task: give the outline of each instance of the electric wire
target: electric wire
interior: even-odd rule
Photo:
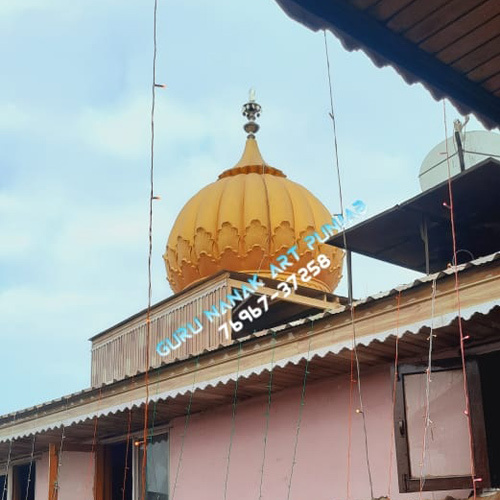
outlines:
[[[29,466],[27,480],[26,487],[25,500],[29,500],[28,499],[30,488],[31,478],[32,472],[32,468],[34,460],[35,443],[36,439],[36,434],[33,435],[33,436],[31,452]]]
[[[302,418],[305,401],[305,395],[308,370],[310,359],[310,351],[311,343],[312,339],[310,337],[308,345],[308,351],[305,366],[302,388],[299,408],[299,412],[297,422],[292,461],[289,479],[288,483],[288,487],[287,500],[290,500],[291,489],[293,477],[296,461],[296,457],[299,438],[301,427]]]
[[[276,333],[273,329],[272,336],[272,344],[273,344],[270,370],[269,374],[268,391],[266,415],[266,419],[264,439],[263,453],[260,473],[259,496],[259,500],[261,500],[262,496],[263,478],[266,458],[267,442],[269,427],[270,415],[272,396],[272,390],[274,370],[275,347],[276,345]]]
[[[428,430],[432,422],[430,418],[430,390],[432,367],[433,338],[435,337],[434,330],[435,298],[436,300],[436,282],[437,278],[435,277],[432,282],[431,311],[431,322],[429,338],[428,360],[426,372],[425,400],[424,417],[424,426],[422,440],[422,447],[420,465],[419,492],[419,499],[421,500],[426,478],[425,469]]]
[[[489,153],[485,153],[473,151],[470,151],[463,149],[463,152],[466,153],[483,156],[487,157],[500,158],[500,156],[499,154]]]
[[[90,484],[92,476],[92,467],[94,463],[94,456],[97,437],[98,421],[98,417],[99,416],[95,415],[94,420],[94,426],[92,443],[91,448],[91,452],[89,456],[89,463],[87,475],[87,480]],[[99,409],[102,396],[102,388],[99,388],[98,409]]]
[[[476,500],[477,494],[477,489],[476,482],[482,479],[475,477],[474,447],[470,415],[470,403],[468,391],[468,387],[465,358],[465,351],[463,330],[462,323],[459,283],[458,266],[453,266],[455,281],[455,289],[457,302],[458,324],[460,349],[462,368],[465,405],[465,409],[464,413],[467,419],[468,427],[471,474],[471,478],[473,490],[473,500]],[[454,214],[454,206],[450,164],[448,160],[447,164],[448,168],[448,186],[449,204],[452,238],[452,242],[454,262],[457,262],[456,256],[457,252],[456,233]],[[443,98],[443,113],[445,140],[448,136],[447,120],[446,111],[446,100]],[[446,142],[446,153],[448,157],[448,147]]]
[[[62,463],[63,448],[65,437],[65,428],[64,424],[62,425],[60,445],[58,450],[56,450],[57,456],[58,457],[57,464],[56,475],[56,479],[53,485],[52,495],[51,496],[51,500],[56,500],[58,496],[60,471]]]
[[[241,357],[242,348],[242,344],[243,343],[239,342],[238,354],[237,363],[237,369],[234,392],[233,398],[232,411],[232,419],[230,436],[227,459],[226,468],[225,480],[224,485],[224,493],[223,498],[226,500],[227,498],[227,492],[229,475],[231,454],[234,436],[235,430],[235,422],[237,403],[237,396],[239,380],[240,363]]]
[[[145,392],[144,415],[144,423],[143,436],[144,448],[142,466],[142,478],[141,499],[145,500],[146,492],[147,442],[148,417],[149,397],[149,373],[150,355],[149,351],[150,347],[151,312],[152,294],[152,240],[153,218],[154,180],[154,151],[155,129],[155,112],[156,90],[156,68],[157,46],[157,20],[158,0],[154,0],[153,17],[153,50],[152,73],[152,83],[151,87],[152,95],[150,122],[151,128],[150,159],[150,185],[149,208],[148,249],[148,301],[146,318],[145,375]]]
[[[6,473],[3,487],[1,500],[5,500],[5,495],[7,491],[8,479],[9,475],[9,471],[11,459],[12,447],[13,438],[11,438],[9,442],[9,448],[7,457],[6,468]]]
[[[160,373],[158,369],[156,372],[157,374],[156,392],[154,401],[153,402],[152,416],[151,421],[151,425],[148,425],[149,433],[148,437],[147,442],[144,442],[144,450],[151,442],[152,444],[155,428],[157,409],[158,399],[157,397],[159,389],[159,375]],[[149,462],[149,466],[154,470],[154,456]],[[146,478],[146,488],[147,486],[147,476]]]
[[[153,402],[153,411],[152,420],[149,439],[151,443],[151,441],[154,435],[155,429],[156,417],[157,413],[158,397],[160,381],[159,380],[160,374],[160,370],[158,369],[156,370],[157,376],[156,389],[155,398]]]
[[[127,428],[126,449],[125,455],[124,472],[122,491],[122,500],[125,500],[126,486],[126,482],[129,468],[128,463],[130,447],[131,439],[131,422],[132,410],[130,407],[128,410]]]
[[[348,421],[347,448],[346,480],[346,500],[350,500],[351,496],[350,484],[351,464],[352,435],[352,422],[353,400],[353,384],[357,383],[354,377],[354,354],[351,349],[350,358],[349,387]]]
[[[396,329],[395,350],[395,354],[393,370],[394,371],[392,395],[392,414],[395,415],[396,398],[398,375],[399,349],[399,328],[400,314],[401,292],[399,289],[397,297]],[[389,460],[389,476],[387,497],[391,499],[392,479],[392,466],[394,449],[395,431],[394,422],[391,420],[391,436]]]
[[[458,152],[454,152],[439,162],[431,166],[425,170],[420,172],[419,174],[419,178],[430,171],[442,164],[449,161],[449,159],[450,159],[458,155]],[[475,151],[469,151],[465,149],[462,149],[463,153],[465,153],[482,156],[486,157],[499,158],[500,158],[500,154],[490,153],[486,153]]]
[[[357,349],[357,345],[355,323],[353,299],[351,295],[349,302],[349,306],[351,315],[352,333],[353,349],[356,367],[357,383],[360,411],[362,418],[365,448],[365,458],[367,467],[371,498],[374,498],[373,485],[369,455],[368,444],[368,440],[365,415],[361,387],[361,381],[360,364]],[[338,149],[336,122],[334,109],[333,92],[330,63],[327,40],[326,30],[323,29],[328,79],[330,106],[330,115],[333,127],[334,144],[335,162],[336,166],[341,214],[344,214],[344,209],[341,178]],[[348,252],[345,230],[342,230],[344,249]],[[349,268],[347,273],[351,274]]]
[[[363,428],[364,440],[365,457],[367,468],[370,490],[371,498],[374,499],[373,483],[369,455],[368,436],[366,423],[366,419],[361,388],[361,379],[360,364],[357,351],[355,325],[355,307],[352,303],[351,309],[351,313],[353,332],[353,349],[355,358],[356,366],[357,386],[358,390],[359,412],[361,415]]]
[[[195,361],[195,370],[194,370],[192,387],[190,393],[188,405],[185,420],[180,449],[179,455],[179,459],[177,465],[172,494],[172,500],[174,500],[177,487],[178,480],[183,456],[185,440],[186,435],[190,419],[192,403],[195,388],[196,380],[196,376],[198,372],[199,366],[199,354]]]

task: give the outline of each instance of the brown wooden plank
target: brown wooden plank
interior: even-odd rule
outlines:
[[[479,82],[483,81],[500,72],[500,54],[495,57],[489,61],[488,61],[467,74],[468,78],[474,81]]]
[[[383,0],[377,4],[373,6],[369,9],[369,13],[377,19],[381,21],[386,21],[405,7],[413,2],[415,0]],[[417,4],[420,0],[416,0]]]
[[[466,2],[462,0],[452,0],[442,7],[414,26],[404,34],[411,42],[420,43],[453,22],[460,17],[476,8],[479,5],[485,2],[485,0],[469,0]]]
[[[57,445],[53,443],[49,443],[49,466],[48,495],[48,500],[58,500],[58,487],[57,483],[58,467],[58,458]]]
[[[480,66],[494,57],[498,54],[500,54],[500,35],[499,35],[453,63],[453,68],[465,73],[466,73]]]
[[[105,497],[104,485],[105,453],[103,446],[99,445],[96,450],[95,454],[94,481],[94,500],[111,500],[111,497]]]
[[[455,61],[496,37],[500,30],[500,15],[497,15],[444,49],[437,54],[437,58],[443,62],[449,64]]]
[[[481,390],[480,372],[477,360],[468,360],[466,366],[467,389],[469,394],[470,424],[470,428],[472,432],[472,440],[474,459],[474,467],[476,476],[482,478],[482,487],[491,487],[487,447],[487,442],[484,413],[483,404],[483,398]]]
[[[431,14],[445,5],[449,4],[451,0],[432,0],[434,1],[420,2],[414,2],[405,8],[390,19],[387,25],[393,32],[401,33],[411,28],[421,21],[425,19]]]
[[[419,44],[420,48],[431,53],[436,53],[460,39],[465,35],[476,29],[500,13],[500,2],[497,0],[487,0],[487,1],[466,14],[459,18],[451,24],[442,29],[429,38]]]
[[[24,496],[21,491],[19,477],[19,471],[18,467],[14,467],[13,469],[12,478],[12,496],[11,500],[24,500]]]
[[[482,85],[483,87],[492,92],[495,92],[500,89],[500,73],[497,73],[497,74],[485,81]]]

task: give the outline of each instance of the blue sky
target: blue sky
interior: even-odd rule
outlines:
[[[87,338],[144,308],[147,302],[147,247],[153,2],[135,2],[128,0],[4,0],[0,5],[0,286],[0,335],[4,353],[0,369],[1,388],[0,413],[11,412],[90,386],[90,344]],[[245,138],[241,108],[252,85],[263,108],[259,145],[265,160],[313,192],[334,213],[339,209],[333,151],[323,34],[314,33],[289,19],[272,0],[190,0],[159,0],[157,81],[168,86],[157,92],[155,174],[156,193],[163,198],[154,204],[153,294],[155,302],[171,294],[161,256],[176,214],[191,196],[239,160]],[[370,216],[419,192],[418,171],[427,152],[444,138],[442,106],[420,85],[407,86],[392,68],[377,69],[362,52],[347,53],[331,34],[329,38],[337,120],[340,163],[346,204],[362,198]],[[354,259],[354,295],[363,296],[413,280],[418,274],[358,257]],[[458,113],[448,104],[448,127]],[[483,129],[473,117],[467,130]],[[345,293],[345,283],[336,291]]]

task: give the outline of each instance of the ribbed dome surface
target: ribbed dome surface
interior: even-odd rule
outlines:
[[[307,286],[330,292],[340,281],[343,252],[328,245],[316,244],[311,251],[303,240],[304,236],[320,230],[322,225],[331,223],[331,215],[321,202],[304,187],[290,180],[279,170],[269,166],[262,159],[255,139],[249,137],[241,160],[236,166],[222,173],[217,181],[205,187],[188,201],[177,217],[169,237],[164,257],[169,281],[174,292],[179,292],[189,285],[223,269],[258,274],[263,277],[271,277],[270,264],[279,265],[275,259],[294,245],[298,245],[299,263],[291,256],[294,267],[288,267],[278,278],[283,279],[323,252],[332,262],[331,266],[309,281]]]

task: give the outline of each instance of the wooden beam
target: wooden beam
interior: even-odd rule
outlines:
[[[107,451],[105,446],[99,445],[96,447],[95,454],[94,481],[93,496],[94,500],[112,500],[111,495],[111,473],[110,464],[107,455]]]
[[[288,297],[284,297],[282,292],[273,288],[268,286],[260,287],[256,292],[256,294],[267,295],[265,296],[271,297],[277,293],[279,293],[279,299],[273,299],[277,301],[283,301],[306,306],[317,308],[323,311],[327,310],[332,311],[338,310],[342,306],[340,305],[337,297],[331,301],[327,301],[325,292],[325,298],[324,300],[312,298],[302,294],[295,293],[291,293]],[[231,279],[228,282],[230,287],[239,288],[244,284],[249,285],[247,283]],[[293,288],[291,282],[289,285],[292,290]]]
[[[58,456],[57,445],[53,443],[49,443],[49,470],[48,493],[48,500],[58,500],[58,461],[59,457]]]
[[[317,299],[294,293],[291,294],[287,297],[282,296],[282,292],[279,292],[273,288],[265,287],[259,288],[257,293],[271,297],[278,292],[281,296],[277,300],[283,301],[306,306],[317,308],[323,311],[333,311],[337,310],[342,307],[337,301],[333,302],[330,301]]]
[[[11,500],[25,500],[22,496],[22,492],[20,490],[19,474],[19,470],[17,467],[13,467],[12,472],[11,479],[12,477],[12,495]]]

